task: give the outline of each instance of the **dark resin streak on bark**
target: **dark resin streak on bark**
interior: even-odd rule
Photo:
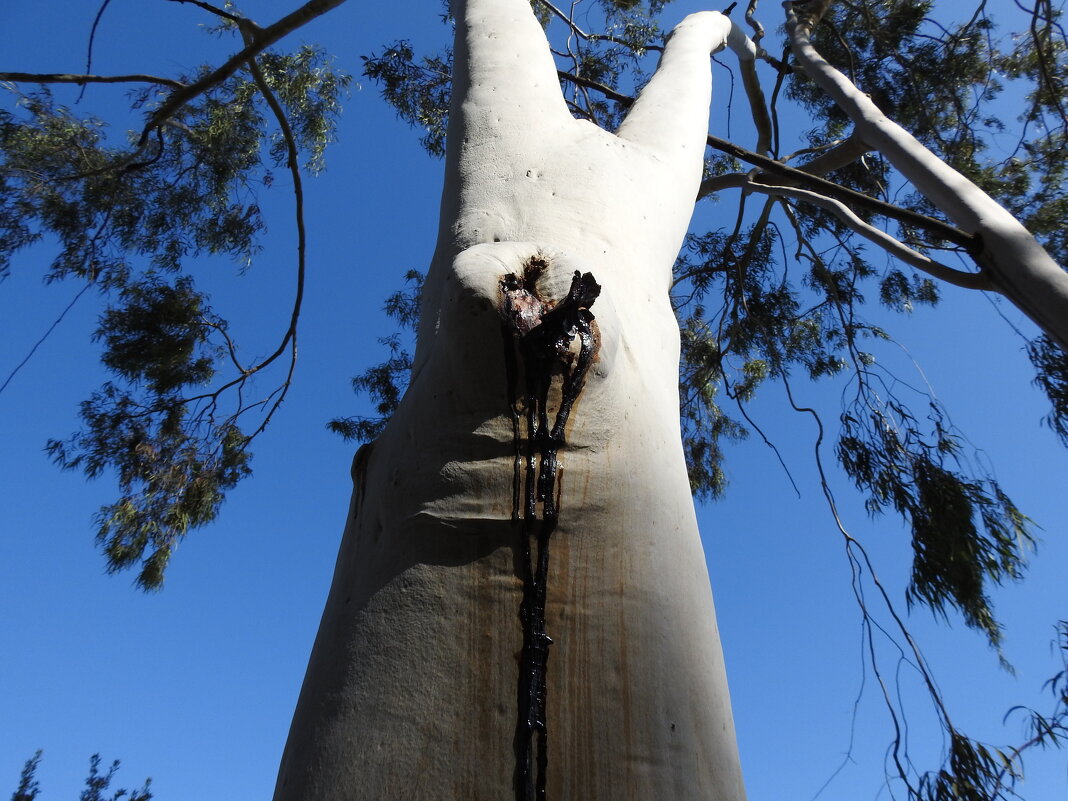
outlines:
[[[505,353],[510,402],[516,448],[513,493],[513,520],[523,525],[518,569],[524,589],[520,612],[523,634],[517,693],[518,716],[514,744],[516,759],[514,783],[516,801],[545,801],[547,765],[547,666],[551,639],[546,632],[545,621],[550,539],[559,518],[558,490],[559,450],[565,443],[565,428],[573,406],[581,390],[597,344],[589,308],[601,290],[591,274],[575,272],[567,297],[555,304],[540,299],[535,284],[548,265],[538,256],[528,262],[522,276],[510,274],[501,281],[505,319]],[[521,364],[523,382],[522,402],[526,419],[526,455],[522,454],[517,386]],[[550,429],[550,392],[555,377],[560,379],[559,404]],[[577,339],[578,353],[572,349]]]

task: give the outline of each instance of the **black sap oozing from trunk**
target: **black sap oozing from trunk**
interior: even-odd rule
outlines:
[[[602,290],[590,273],[575,272],[567,296],[555,304],[538,296],[535,283],[549,264],[541,257],[532,257],[525,266],[523,275],[509,274],[502,281],[506,365],[515,445],[515,471],[513,487],[513,520],[522,526],[518,571],[523,582],[523,598],[519,615],[523,630],[517,693],[518,716],[514,744],[516,759],[514,783],[516,801],[545,801],[547,764],[547,667],[551,639],[546,632],[545,621],[550,539],[559,519],[558,452],[565,443],[565,429],[571,410],[582,389],[597,346],[590,307]],[[554,380],[560,381],[558,407],[550,427],[550,395]],[[525,417],[526,449],[523,453],[520,416]],[[520,368],[522,372],[522,416],[518,389]]]

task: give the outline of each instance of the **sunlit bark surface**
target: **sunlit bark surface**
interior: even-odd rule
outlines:
[[[535,288],[546,301],[562,299],[576,271],[592,274],[602,289],[593,307],[597,352],[568,422],[555,487],[560,512],[549,549],[545,628],[550,638],[545,695],[544,797],[558,801],[668,798],[737,801],[744,797],[713,604],[680,444],[677,384],[680,335],[667,298],[671,267],[681,245],[699,185],[711,87],[708,55],[726,42],[732,24],[716,12],[693,15],[676,28],[656,74],[616,136],[569,117],[542,31],[525,0],[470,0],[452,3],[458,20],[453,101],[438,245],[426,282],[416,362],[408,394],[382,436],[354,460],[355,489],[336,571],[281,768],[275,801],[323,799],[520,799],[537,797],[538,769],[520,770],[523,559],[530,528],[519,520],[516,447],[527,450],[525,421],[513,418],[510,398],[524,394],[506,367],[514,346],[502,329],[502,279],[536,260],[547,265]]]

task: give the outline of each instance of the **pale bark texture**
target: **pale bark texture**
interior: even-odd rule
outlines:
[[[383,799],[487,799],[742,801],[744,793],[711,593],[688,484],[679,432],[679,332],[668,298],[671,269],[684,237],[700,182],[711,87],[709,54],[725,45],[733,25],[716,12],[693,15],[675,29],[655,76],[615,136],[569,116],[544,36],[526,0],[469,0],[453,3],[457,24],[456,58],[439,239],[425,285],[418,347],[410,388],[382,436],[354,460],[354,493],[331,589],[281,767],[275,801]],[[528,447],[522,354],[510,337],[502,281],[527,269],[529,287],[548,302],[563,299],[576,271],[591,274],[602,289],[592,308],[593,359],[568,420],[550,499],[559,509],[549,540],[544,629],[550,638],[542,715],[531,751],[523,757],[525,641],[521,612],[531,569],[524,563],[541,521],[522,520]],[[550,423],[564,392],[558,375],[549,398]],[[529,265],[544,265],[535,286]]]

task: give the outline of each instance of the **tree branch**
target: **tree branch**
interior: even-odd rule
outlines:
[[[986,290],[995,288],[984,273],[971,273],[954,269],[935,261],[911,248],[889,234],[867,223],[851,211],[844,203],[817,193],[802,189],[761,183],[744,174],[715,176],[719,188],[740,188],[747,191],[756,191],[768,195],[791,198],[816,205],[832,213],[851,230],[869,240],[900,260],[938,279],[963,288]]]
[[[146,74],[137,74],[108,76],[85,74],[42,73],[0,72],[0,81],[43,84],[50,83],[73,83],[77,84],[98,83],[113,83],[136,82],[160,84],[178,90],[186,88],[187,84],[172,79]]]
[[[248,368],[243,368],[238,361],[228,335],[221,329],[231,353],[231,360],[242,374],[210,392],[183,398],[181,402],[186,404],[204,400],[214,403],[223,392],[235,387],[240,391],[249,377],[261,371],[280,358],[288,349],[290,353],[289,364],[285,380],[264,399],[247,406],[242,405],[238,412],[231,416],[231,420],[248,410],[258,406],[269,407],[257,429],[245,438],[246,445],[267,427],[274,413],[284,400],[293,376],[297,359],[297,328],[303,300],[306,271],[306,229],[304,217],[304,194],[299,165],[299,152],[294,134],[284,110],[272,91],[257,63],[251,58],[246,65],[278,124],[286,144],[287,157],[286,162],[292,178],[295,203],[294,215],[297,232],[297,274],[295,295],[289,324],[279,344],[270,355]],[[247,42],[255,29],[254,22],[242,20],[238,25]]]
[[[941,239],[964,248],[973,255],[981,246],[978,238],[937,219],[876,199],[826,180],[801,169],[790,167],[770,157],[748,150],[728,141],[709,134],[706,143],[713,148],[760,168],[766,173],[779,177],[783,184],[795,185],[826,195],[854,208],[861,208],[912,227],[923,229],[933,237]],[[626,106],[631,105],[635,99],[594,80],[558,70],[559,79],[594,89],[609,99]]]
[[[89,38],[87,46],[87,52],[85,72],[90,73],[92,68],[93,52],[96,34],[99,24],[111,0],[103,0],[96,14],[90,30]],[[82,87],[75,101],[76,104],[81,100],[84,95],[85,87],[82,83]]]
[[[343,4],[346,0],[310,0],[301,7],[267,27],[258,29],[254,38],[240,51],[229,58],[226,62],[197,81],[173,92],[153,114],[143,128],[137,144],[139,150],[147,141],[151,130],[161,124],[189,101],[224,81],[264,50],[312,20]]]
[[[873,150],[854,133],[835,146],[821,153],[810,160],[799,165],[798,169],[811,174],[820,176],[853,163]]]
[[[557,73],[559,78],[579,86],[593,89],[601,93],[608,99],[618,103],[624,107],[628,107],[634,103],[634,97],[620,93],[608,86],[597,81],[560,70]]]
[[[710,134],[707,141],[710,146],[760,168],[765,172],[781,179],[782,185],[794,185],[806,188],[842,202],[855,208],[861,208],[912,227],[921,228],[933,236],[964,248],[973,255],[981,246],[977,237],[939,220],[874,198],[811,174],[804,170],[790,167],[770,158],[747,150],[733,143]]]
[[[305,24],[343,4],[347,0],[310,0],[306,4],[264,29],[249,20],[239,17],[238,24],[246,38],[246,46],[220,66],[192,84],[188,84],[145,76],[152,82],[175,85],[175,89],[156,110],[146,123],[132,151],[108,166],[85,173],[65,177],[65,180],[76,180],[112,170],[128,170],[137,166],[135,160],[140,152],[146,147],[153,130],[158,129],[185,104],[224,81],[255,58],[259,53]],[[52,82],[78,82],[87,76],[74,76],[75,80],[60,80]],[[14,76],[20,73],[0,73],[0,80],[4,76]],[[55,74],[52,78],[64,78]]]
[[[260,425],[250,438],[262,432],[269,423],[274,413],[284,400],[291,382],[297,359],[297,328],[303,300],[306,270],[306,230],[304,216],[304,196],[299,164],[299,153],[294,134],[284,110],[270,88],[255,59],[249,59],[248,66],[254,81],[274,115],[283,135],[287,150],[287,165],[292,176],[295,207],[294,213],[297,231],[297,284],[289,326],[276,352],[251,370],[256,371],[278,358],[289,344],[290,362],[286,377],[278,395],[266,413]],[[248,42],[254,38],[251,27],[242,25],[242,34]]]
[[[585,41],[606,41],[633,49],[633,44],[605,34],[590,34],[579,28],[572,18],[547,0],[538,0],[540,4],[561,20],[577,35]],[[658,45],[646,44],[641,46],[643,50],[649,51],[662,52],[664,48]]]
[[[231,21],[238,25],[245,19],[237,15],[232,14],[224,10],[202,0],[170,0],[168,1],[184,4],[188,3],[196,6],[212,14]]]
[[[756,70],[756,62],[762,51],[758,44],[743,33],[739,27],[733,26],[727,41],[728,45],[738,58],[743,87],[749,104],[753,121],[758,134],[756,150],[760,153],[770,152],[772,141],[772,125],[767,103]],[[747,13],[747,21],[753,22],[751,15]]]
[[[771,150],[772,136],[772,125],[767,105],[760,82],[755,69],[755,60],[741,59],[739,67],[744,88],[758,135],[756,151],[760,153],[766,153]]]
[[[810,42],[813,14],[826,7],[828,0],[813,0],[798,11],[792,3],[786,3],[787,33],[796,61],[852,121],[859,136],[875,148],[918,190],[945,215],[983,245],[970,252],[982,269],[988,270],[999,292],[1007,297],[1037,325],[1058,342],[1062,348],[1068,349],[1068,274],[1057,264],[1019,221],[978,186],[934,154],[907,131],[891,120],[850,80],[826,61]]]

